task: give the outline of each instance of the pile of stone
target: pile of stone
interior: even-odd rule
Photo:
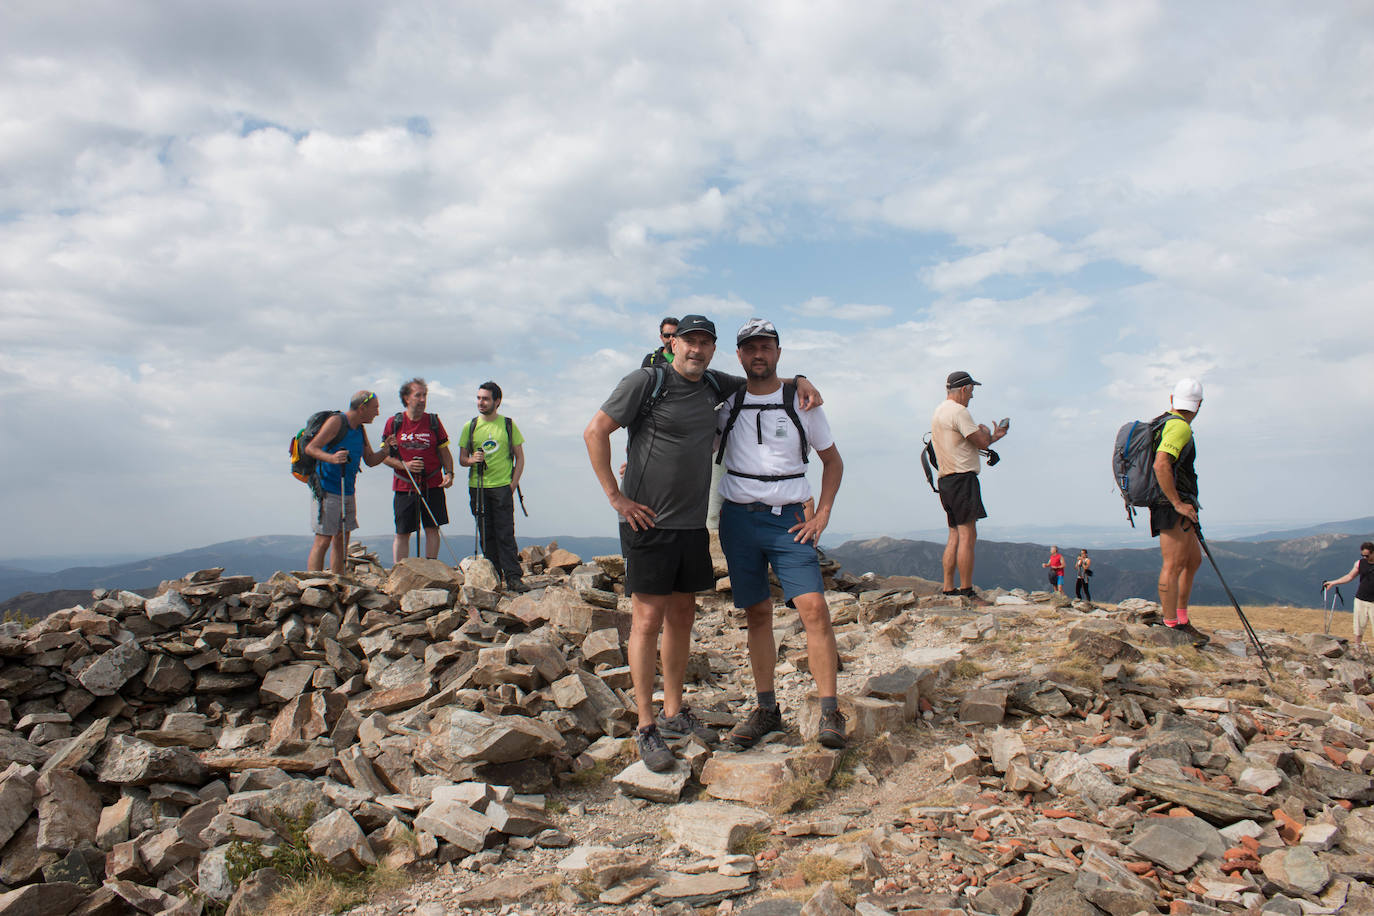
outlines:
[[[234,841],[260,844],[267,851],[286,840],[292,823],[308,824],[309,847],[338,870],[459,860],[499,845],[568,844],[544,811],[541,793],[596,740],[632,731],[623,653],[630,618],[611,589],[624,571],[619,556],[588,564],[566,551],[533,548],[523,556],[535,591],[513,600],[498,593],[495,572],[485,560],[469,561],[462,572],[437,561],[408,559],[386,574],[366,555],[351,557],[355,578],[279,573],[261,584],[214,568],[162,585],[155,597],[97,591],[90,606],[58,611],[27,629],[15,623],[0,627],[0,887],[0,913],[198,913],[201,899],[220,902],[273,885],[270,874],[236,889],[227,876],[226,854]]]

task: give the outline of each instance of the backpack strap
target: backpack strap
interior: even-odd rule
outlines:
[[[514,460],[513,427],[513,421],[508,416],[504,417],[508,450],[513,462]]]
[[[476,450],[474,440],[475,432],[475,428],[478,421],[478,417],[473,417],[469,424],[467,433],[468,445],[468,450],[469,454]]]
[[[930,433],[927,433],[924,438],[924,445],[921,451],[921,462],[925,476],[932,492],[939,494],[935,481],[934,471],[939,469]]]
[[[759,441],[762,442],[761,418],[763,410],[782,409],[788,416],[798,431],[802,464],[809,464],[809,447],[806,433],[795,406],[796,388],[794,383],[783,382],[782,403],[743,404],[746,388],[740,388],[732,400],[725,427],[721,434],[715,464],[722,464],[728,437],[742,409],[751,409],[756,411]],[[805,472],[781,475],[755,475],[726,468],[726,472],[732,476],[769,482],[805,478]]]
[[[635,417],[631,422],[626,434],[631,438],[635,436],[655,407],[666,394],[667,380],[667,369],[661,364],[655,364],[648,367],[641,367],[641,371],[649,373],[651,380],[649,388],[642,400]]]

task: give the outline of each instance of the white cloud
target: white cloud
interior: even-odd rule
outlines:
[[[586,469],[579,431],[612,386],[653,344],[661,315],[705,312],[724,330],[752,315],[785,315],[788,365],[818,378],[852,460],[832,531],[938,527],[938,514],[905,496],[920,432],[951,368],[969,368],[982,380],[974,415],[1017,417],[989,487],[998,521],[1097,518],[1103,442],[1122,416],[1155,411],[1178,373],[1202,375],[1210,393],[1201,429],[1218,510],[1307,517],[1344,514],[1350,471],[1374,443],[1357,421],[1374,407],[1365,377],[1371,349],[1359,325],[1374,289],[1367,249],[1374,227],[1374,101],[1365,89],[1374,18],[1348,9],[1108,3],[820,4],[520,4],[442,8],[413,3],[214,1],[181,7],[138,0],[66,6],[19,0],[0,8],[0,377],[12,429],[39,429],[58,416],[83,439],[42,459],[62,486],[49,498],[16,474],[0,487],[16,518],[83,518],[83,525],[22,525],[0,540],[0,556],[127,543],[162,549],[305,526],[300,488],[283,475],[282,444],[311,410],[375,386],[391,408],[399,381],[417,372],[431,379],[431,406],[457,426],[479,380],[497,378],[531,442],[527,489],[541,497],[529,534],[607,531],[603,499]],[[365,527],[383,530],[388,511],[381,477],[366,482]],[[1271,486],[1295,467],[1315,483],[1298,497]],[[1047,507],[1044,475],[1056,477],[1061,498]],[[1275,415],[1293,435],[1274,441]]]

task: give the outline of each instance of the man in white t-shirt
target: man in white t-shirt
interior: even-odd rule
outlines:
[[[717,428],[723,438],[716,458],[726,468],[719,487],[722,500],[719,528],[721,545],[728,564],[734,605],[746,611],[750,657],[759,706],[730,732],[730,742],[748,748],[783,727],[774,685],[776,650],[768,572],[770,564],[782,585],[783,597],[797,609],[807,634],[809,668],[816,682],[821,708],[818,738],[823,745],[837,749],[845,745],[845,717],[838,711],[836,642],[824,593],[817,543],[828,522],[844,468],[822,408],[802,411],[796,407],[794,387],[778,378],[776,371],[781,352],[778,332],[772,323],[755,317],[737,333],[737,352],[747,380],[746,388],[727,400],[717,412]],[[813,515],[808,518],[805,507],[812,494],[804,472],[812,448],[823,463],[821,494]]]
[[[973,572],[978,520],[987,516],[982,502],[978,474],[981,466],[979,453],[1006,435],[1008,428],[1005,419],[993,429],[974,421],[968,409],[974,387],[980,385],[967,371],[956,371],[947,376],[947,396],[935,410],[932,419],[932,441],[940,474],[938,487],[942,505],[946,512],[949,534],[942,558],[943,594],[968,596],[975,604],[986,604],[973,590]],[[954,586],[956,572],[962,587]]]

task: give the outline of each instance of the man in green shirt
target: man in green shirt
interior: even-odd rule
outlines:
[[[471,469],[469,473],[470,508],[479,522],[480,550],[493,564],[509,591],[522,592],[527,590],[522,580],[514,529],[514,495],[524,468],[523,436],[511,420],[497,413],[502,400],[502,390],[495,382],[489,381],[480,385],[477,394],[478,416],[466,425],[460,438],[460,464]]]

